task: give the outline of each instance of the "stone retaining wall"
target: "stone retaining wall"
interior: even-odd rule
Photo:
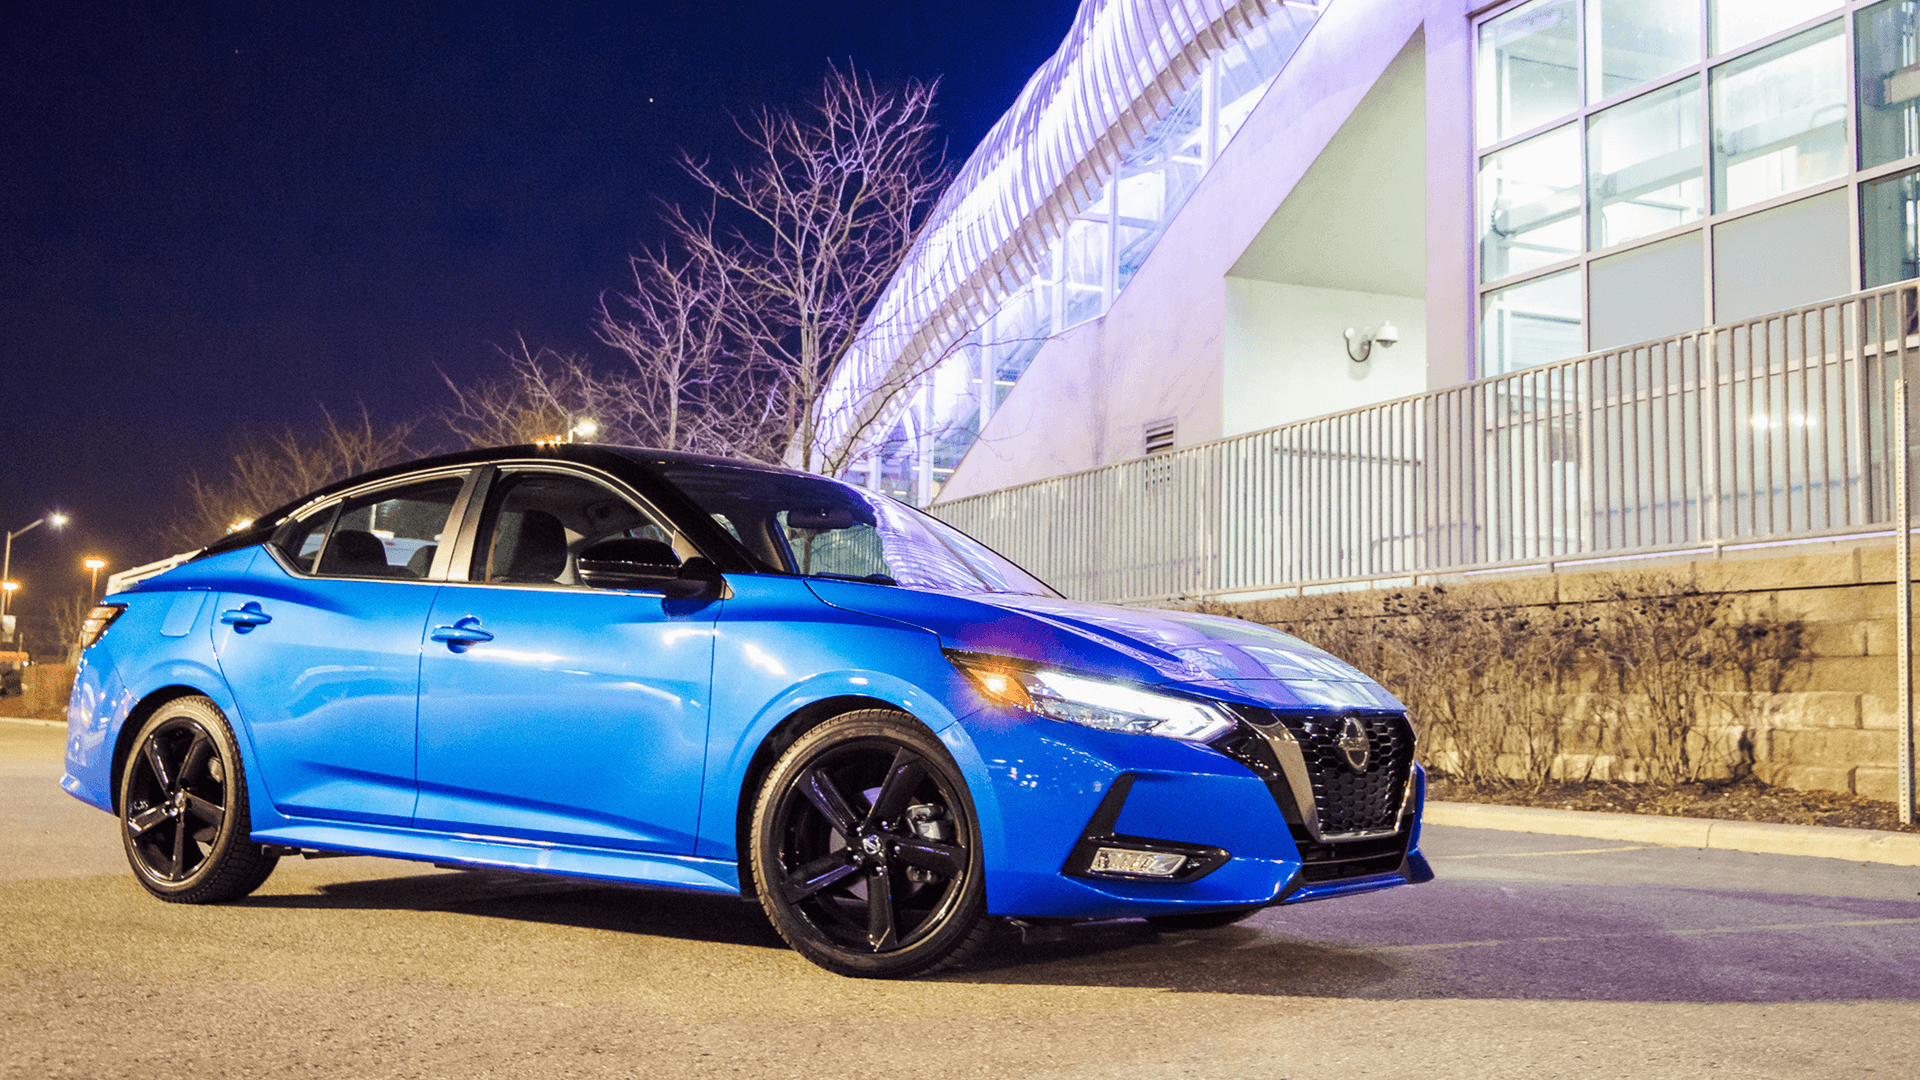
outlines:
[[[1802,656],[1779,693],[1729,693],[1734,727],[1716,730],[1715,737],[1750,740],[1754,775],[1767,782],[1802,789],[1847,792],[1890,802],[1898,798],[1897,619],[1891,539],[1866,546],[1823,545],[1727,554],[1717,559],[1663,559],[1611,564],[1605,571],[1479,575],[1469,579],[1440,580],[1446,587],[1493,586],[1512,607],[1603,601],[1623,575],[1647,572],[1688,580],[1704,592],[1733,596],[1782,620],[1803,621]],[[1566,769],[1598,778],[1638,779],[1641,769],[1608,756],[1603,746],[1568,745]],[[1274,623],[1287,600],[1228,605],[1232,613]],[[1582,693],[1567,700],[1569,721],[1592,714],[1593,695]],[[1354,607],[1365,609],[1395,589],[1353,595]]]

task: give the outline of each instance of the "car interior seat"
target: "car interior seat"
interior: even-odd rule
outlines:
[[[507,568],[495,580],[526,583],[556,582],[568,567],[568,550],[566,530],[557,517],[543,511],[528,511],[523,514]]]
[[[341,528],[328,541],[316,573],[329,576],[392,576],[392,569],[386,559],[384,546],[378,537],[366,531]]]

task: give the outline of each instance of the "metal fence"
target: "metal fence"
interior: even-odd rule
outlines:
[[[934,506],[932,511],[1014,559],[1071,597],[1126,602],[1252,593],[1499,567],[1717,547],[1738,543],[1867,531],[1893,522],[1893,384],[1919,355],[1916,287],[1909,283],[1663,340],[1588,356]]]

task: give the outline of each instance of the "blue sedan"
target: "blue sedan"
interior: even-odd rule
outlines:
[[[383,470],[320,489],[166,571],[113,592],[91,613],[69,716],[65,790],[117,818],[134,876],[161,900],[212,903],[251,893],[285,856],[351,853],[547,873],[755,898],[794,949],[827,969],[854,976],[906,976],[960,963],[982,945],[996,922],[1144,918],[1171,927],[1221,926],[1266,906],[1338,897],[1432,878],[1417,846],[1424,779],[1404,706],[1362,673],[1290,636],[1239,620],[1071,602],[968,536],[896,501],[819,476],[694,455],[600,446],[545,446],[466,452]]]

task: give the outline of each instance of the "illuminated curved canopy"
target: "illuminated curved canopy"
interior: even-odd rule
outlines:
[[[933,210],[913,248],[828,388],[816,444],[824,461],[852,462],[905,405],[912,385],[1021,286],[1048,269],[1050,259],[1075,218],[1097,203],[1128,156],[1164,137],[1165,121],[1196,102],[1216,59],[1237,48],[1260,91],[1314,22],[1321,7],[1294,0],[1084,0],[1066,38],[970,156]],[[1209,122],[1202,168],[1211,163],[1216,127]]]

